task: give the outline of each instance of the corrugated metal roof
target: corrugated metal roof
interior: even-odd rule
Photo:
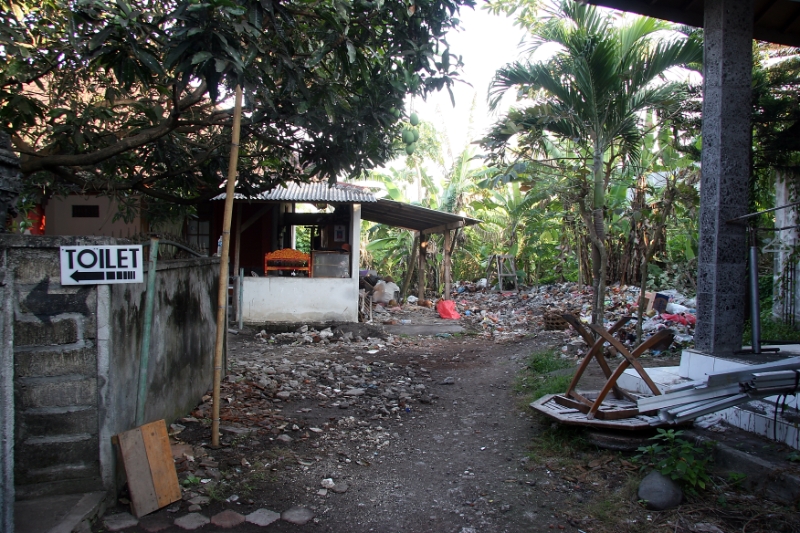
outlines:
[[[289,202],[318,202],[341,203],[367,203],[376,202],[376,198],[368,189],[351,184],[337,183],[331,187],[327,182],[299,183],[290,182],[285,188],[279,185],[271,190],[252,197],[248,197],[236,192],[234,199],[239,200]],[[213,198],[213,200],[224,200],[226,195],[223,193]]]
[[[383,199],[378,199],[376,203],[365,204],[361,205],[361,218],[364,220],[412,230],[424,232],[435,228],[443,231],[446,226],[453,230],[457,227],[479,224],[481,220],[455,214],[438,211],[414,205]]]

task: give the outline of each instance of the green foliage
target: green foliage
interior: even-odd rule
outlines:
[[[545,7],[539,22],[523,21],[523,25],[531,29],[530,54],[547,44],[556,51],[547,59],[535,62],[524,59],[499,69],[490,88],[491,103],[495,107],[509,90],[514,90],[524,105],[510,110],[481,142],[490,152],[490,161],[506,169],[497,178],[506,181],[517,180],[526,169],[520,163],[546,157],[559,162],[569,152],[572,178],[571,203],[577,207],[591,240],[593,263],[591,267],[594,287],[593,322],[600,322],[608,263],[606,210],[610,212],[617,193],[617,202],[626,200],[626,188],[608,189],[612,174],[640,164],[643,159],[643,139],[647,125],[645,121],[654,117],[663,122],[681,111],[680,104],[686,93],[683,83],[665,81],[666,70],[699,62],[703,49],[696,41],[678,33],[668,23],[647,18],[638,18],[622,23],[595,7],[569,0],[561,0]],[[664,32],[671,30],[674,36],[665,39]],[[623,229],[627,221],[620,219],[616,222]],[[640,173],[651,172],[646,168],[640,168]],[[501,5],[496,8],[509,11]]]
[[[183,485],[187,487],[196,486],[200,484],[200,478],[196,476],[192,475],[188,475],[182,482],[182,486]]]
[[[700,489],[704,489],[711,479],[706,467],[711,460],[711,449],[716,445],[712,442],[705,442],[703,446],[699,447],[682,438],[683,431],[667,430],[658,427],[658,433],[650,439],[655,442],[650,445],[638,448],[639,454],[634,459],[651,467],[681,484],[688,491],[693,493]]]
[[[452,87],[462,63],[447,47],[446,32],[458,24],[457,13],[462,6],[472,6],[472,0],[438,0],[412,4],[399,0],[372,2],[309,2],[294,0],[279,3],[256,0],[77,0],[0,0],[0,130],[14,134],[15,149],[22,153],[22,174],[28,191],[39,195],[62,194],[76,191],[132,198],[148,197],[147,210],[162,202],[191,206],[216,195],[227,174],[233,108],[230,96],[236,84],[243,87],[245,98],[239,154],[238,191],[255,194],[283,182],[318,178],[334,180],[341,174],[357,174],[387,162],[395,152],[404,97]]]

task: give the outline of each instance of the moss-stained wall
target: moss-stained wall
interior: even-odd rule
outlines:
[[[218,259],[205,258],[189,260],[178,260],[158,263],[155,302],[148,370],[148,397],[145,412],[145,422],[165,418],[169,422],[191,410],[210,386],[213,375],[213,356],[216,332],[215,315],[218,281]],[[111,345],[109,381],[126,385],[113,388],[109,405],[117,414],[116,427],[128,429],[134,425],[147,279],[146,273],[144,284],[111,285]]]
[[[116,488],[115,461],[110,436],[134,427],[146,284],[62,286],[60,282],[59,246],[126,244],[109,237],[64,237],[0,235],[4,291],[3,322],[12,325],[3,334],[11,338],[14,363],[14,474],[17,499]],[[191,410],[212,383],[218,258],[200,258],[191,260],[163,261],[158,265],[155,306],[150,351],[145,421],[164,418],[169,422]]]

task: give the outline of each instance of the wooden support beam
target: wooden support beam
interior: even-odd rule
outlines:
[[[333,224],[336,220],[334,214],[330,213],[286,213],[284,216],[284,225],[305,226],[309,226]]]
[[[233,269],[234,275],[238,275],[240,262],[241,242],[241,235],[243,231],[242,227],[241,216],[241,207],[243,206],[239,205],[236,211],[236,225],[235,236],[236,240],[234,258],[234,267]]]
[[[262,218],[264,214],[265,214],[271,210],[273,206],[271,205],[266,205],[241,225],[241,231],[243,232],[247,230],[250,226],[258,220]]]
[[[444,294],[443,298],[447,300],[451,299],[452,284],[451,271],[451,245],[452,239],[451,230],[447,229],[444,233],[444,248],[443,252],[444,274]]]
[[[415,236],[412,246],[412,254],[407,266],[407,271],[401,288],[401,292],[400,296],[402,301],[406,298],[413,274],[416,268],[419,249],[419,232]]]
[[[426,251],[427,241],[424,234],[420,232],[419,241],[418,266],[418,297],[420,302],[425,299],[425,281],[426,259]]]
[[[450,249],[450,255],[452,256],[453,252],[456,245],[458,234],[459,236],[460,228],[458,228],[454,231]]]
[[[460,228],[464,226],[464,221],[459,221],[434,227],[422,230],[422,234],[427,235],[432,234],[443,233],[447,231]]]

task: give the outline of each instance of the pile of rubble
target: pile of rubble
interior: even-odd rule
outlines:
[[[591,321],[591,304],[592,288],[573,283],[568,283],[540,286],[516,291],[495,291],[481,288],[480,284],[470,284],[460,283],[453,295],[457,310],[461,315],[460,321],[467,329],[480,335],[497,337],[525,335],[543,329],[552,329],[547,322],[548,316],[559,316],[565,313],[574,314],[587,323]],[[645,338],[665,328],[670,328],[676,332],[675,343],[681,347],[688,347],[693,341],[694,327],[696,323],[695,300],[685,297],[672,289],[651,294],[648,301],[652,306],[655,295],[665,306],[659,311],[651,308],[645,313],[642,328]],[[413,302],[402,305],[385,306],[376,304],[373,322],[377,324],[413,324],[430,323],[438,318],[435,305],[421,306]],[[614,285],[606,290],[605,313],[606,326],[610,326],[623,316],[637,314],[640,291],[638,287]],[[629,345],[635,338],[636,321],[628,324],[622,336]]]

